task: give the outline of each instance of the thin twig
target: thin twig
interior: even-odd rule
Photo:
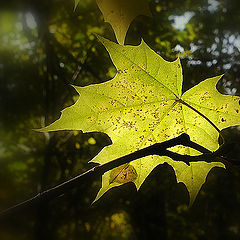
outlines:
[[[189,165],[190,162],[203,161],[211,162],[216,161],[216,157],[219,161],[225,162],[225,160],[222,161],[220,157],[224,154],[226,149],[229,150],[229,145],[225,149],[223,144],[216,152],[212,152],[200,145],[191,141],[189,135],[184,133],[177,137],[160,143],[156,143],[152,145],[134,152],[101,165],[96,166],[85,172],[76,176],[71,179],[64,182],[54,187],[39,193],[33,197],[27,200],[15,205],[0,212],[0,217],[7,215],[21,209],[32,206],[42,201],[48,201],[61,195],[74,188],[78,186],[82,183],[84,183],[92,177],[98,177],[102,175],[106,172],[114,168],[140,158],[151,155],[167,156],[174,160],[178,161],[182,161]],[[181,145],[190,147],[203,153],[197,156],[183,155],[171,151],[166,149],[177,145]]]

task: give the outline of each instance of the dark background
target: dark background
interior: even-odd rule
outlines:
[[[88,162],[110,141],[106,135],[99,133],[84,134],[79,131],[64,131],[53,133],[39,133],[32,130],[49,124],[59,117],[61,109],[72,104],[78,97],[70,84],[82,86],[107,81],[114,76],[115,70],[106,51],[93,34],[97,33],[115,41],[113,32],[109,24],[104,23],[101,13],[94,0],[81,0],[77,10],[73,12],[74,0],[9,0],[0,3],[0,210],[24,200],[43,190],[62,182],[92,167]],[[91,182],[72,190],[65,195],[18,213],[0,223],[0,240],[70,240],[85,239],[112,240],[129,239],[134,240],[143,239],[176,239],[181,240],[214,239],[240,240],[240,170],[230,166],[227,170],[216,168],[211,171],[193,206],[188,210],[188,194],[184,184],[177,184],[172,168],[167,165],[161,165],[154,170],[137,193],[133,184],[127,184],[109,191],[96,204],[90,205],[101,185],[100,180]],[[153,17],[140,16],[133,21],[128,32],[126,44],[138,44],[142,37],[148,45],[168,61],[173,60],[180,54],[184,73],[184,91],[208,77],[225,74],[218,87],[221,92],[240,96],[240,0],[194,0],[151,0],[149,2]],[[239,128],[226,130],[227,135],[239,142]],[[231,158],[240,159],[239,147],[235,147],[230,154]]]

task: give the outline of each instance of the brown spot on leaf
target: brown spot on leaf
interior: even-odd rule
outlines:
[[[125,184],[123,183],[133,182],[137,177],[137,173],[135,169],[132,165],[128,164],[124,164],[124,165],[118,167],[111,170],[110,178],[109,180],[109,184],[110,184],[115,182]]]
[[[227,120],[223,118],[222,117],[221,121],[224,122]]]

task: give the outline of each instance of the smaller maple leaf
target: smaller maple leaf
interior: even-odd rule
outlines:
[[[150,11],[149,8],[147,0],[96,0],[96,2],[104,17],[105,22],[108,22],[112,27],[116,36],[117,42],[122,45],[124,45],[126,34],[131,23],[137,16],[142,15],[148,16],[150,17],[152,16]],[[74,10],[76,9],[78,4],[79,4],[80,0],[75,0],[75,3]]]
[[[122,46],[101,37],[99,38],[108,51],[113,62],[117,69],[117,74],[112,80],[99,84],[82,87],[74,87],[80,96],[75,104],[63,110],[61,118],[39,131],[74,130],[81,130],[85,132],[99,131],[108,134],[112,141],[111,145],[105,147],[91,162],[102,164],[158,142],[162,142],[175,137],[183,133],[187,133],[193,141],[214,152],[219,146],[218,139],[220,130],[232,126],[240,125],[240,97],[220,94],[215,87],[221,76],[207,79],[182,94],[182,70],[179,58],[172,62],[166,61],[148,47],[144,41],[138,46]],[[191,205],[196,197],[210,170],[214,167],[224,167],[224,163],[216,162],[208,163],[203,161],[190,163],[190,167],[184,162],[173,160],[165,156],[149,156],[135,160],[128,164],[107,172],[102,177],[102,187],[97,195],[96,200],[104,194],[107,190],[125,183],[132,182],[139,188],[150,173],[156,166],[165,162],[172,166],[175,172],[177,181],[185,184],[189,192]],[[195,155],[201,154],[192,148],[181,146],[176,146],[170,149],[180,154]]]
[[[123,45],[127,31],[130,25],[134,18],[140,15],[152,16],[151,15],[148,5],[147,0],[96,0],[99,7],[103,15],[106,22],[110,23],[115,33],[118,43]]]

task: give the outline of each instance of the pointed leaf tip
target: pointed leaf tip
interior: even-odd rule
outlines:
[[[81,0],[75,0],[74,3],[74,11],[76,11],[76,9],[80,1]]]

